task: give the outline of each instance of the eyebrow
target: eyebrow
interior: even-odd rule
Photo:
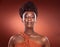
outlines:
[[[25,16],[26,18],[27,16],[26,15],[29,13],[26,13]],[[30,17],[34,17],[36,16],[32,16]],[[34,15],[33,13],[32,15]]]

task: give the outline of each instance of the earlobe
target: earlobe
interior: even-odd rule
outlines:
[[[22,22],[25,23],[25,20],[22,19]]]
[[[35,18],[35,23],[36,21],[36,16]]]
[[[23,19],[20,21],[24,22]]]
[[[36,23],[36,20],[33,22]]]
[[[24,13],[23,16],[22,20],[23,20],[24,23],[24,18],[26,13]]]
[[[34,12],[35,19],[35,23],[36,21],[36,14]]]

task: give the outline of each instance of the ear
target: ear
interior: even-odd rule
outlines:
[[[22,18],[21,20],[23,22],[24,22]]]
[[[34,14],[35,18],[35,23],[36,21],[36,17],[37,19],[35,12]]]
[[[37,19],[36,18],[35,16],[35,23]]]
[[[37,23],[37,18],[36,16],[35,23]]]
[[[23,22],[22,18],[21,21]]]
[[[25,20],[22,19],[21,21],[24,23],[25,23]]]

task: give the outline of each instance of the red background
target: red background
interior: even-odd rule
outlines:
[[[35,24],[34,28],[35,32],[36,32],[43,35],[47,36],[49,39],[51,47],[60,47],[59,44],[60,46],[60,32],[59,28],[60,30],[59,25],[59,19],[60,21],[59,16],[60,6],[59,8],[60,4],[59,6],[59,1],[55,0],[54,1],[52,0],[33,0],[33,1],[37,7],[38,9],[38,13],[37,22]],[[19,9],[22,5],[23,4],[29,0],[0,0],[0,47],[7,47],[8,45],[8,41],[11,36],[17,33],[25,31],[24,30],[24,24],[23,24],[19,15]]]

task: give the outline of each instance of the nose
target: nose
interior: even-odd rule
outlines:
[[[31,18],[27,19],[30,21],[31,21]]]
[[[28,18],[28,21],[32,21],[32,18]]]

